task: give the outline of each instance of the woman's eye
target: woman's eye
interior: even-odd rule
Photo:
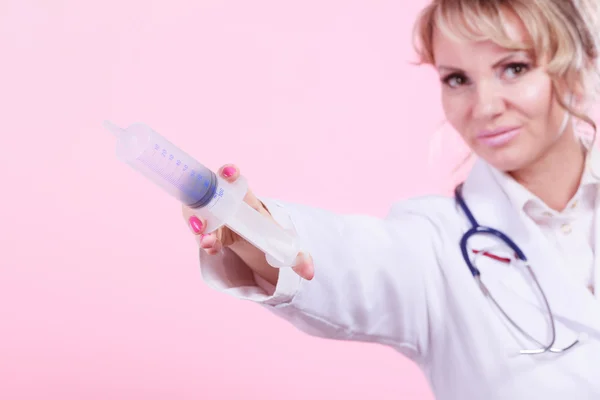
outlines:
[[[525,73],[530,69],[530,65],[526,63],[515,63],[506,64],[502,72],[505,78],[509,79],[513,79]],[[442,83],[451,88],[457,88],[464,85],[469,83],[467,78],[464,74],[460,73],[454,73],[442,78]]]
[[[529,69],[529,65],[524,63],[511,63],[506,66],[505,71],[509,78],[512,78],[521,75]]]
[[[463,75],[457,74],[453,74],[446,77],[442,80],[444,84],[445,84],[453,88],[457,87],[466,83],[466,79]]]

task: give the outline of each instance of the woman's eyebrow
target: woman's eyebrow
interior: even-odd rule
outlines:
[[[495,68],[509,60],[517,56],[522,55],[526,55],[528,54],[522,51],[515,51],[503,57],[492,65],[492,68]],[[450,66],[441,65],[436,68],[439,70],[447,70],[460,72],[464,72],[462,69]]]

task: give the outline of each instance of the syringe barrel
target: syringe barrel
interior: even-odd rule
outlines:
[[[207,205],[215,193],[218,185],[216,174],[162,136],[144,124],[133,124],[126,129],[118,136],[117,149],[117,157],[144,175],[182,203],[191,207],[203,207]]]

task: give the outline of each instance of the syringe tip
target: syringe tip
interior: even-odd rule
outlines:
[[[118,126],[107,120],[105,120],[103,126],[113,133],[114,136],[119,137],[123,133],[123,129],[122,129]]]

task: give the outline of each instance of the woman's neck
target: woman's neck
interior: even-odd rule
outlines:
[[[558,211],[564,210],[578,189],[585,166],[585,150],[580,141],[574,134],[565,132],[562,138],[555,143],[552,147],[541,159],[524,169],[509,173],[512,177],[551,208]]]

